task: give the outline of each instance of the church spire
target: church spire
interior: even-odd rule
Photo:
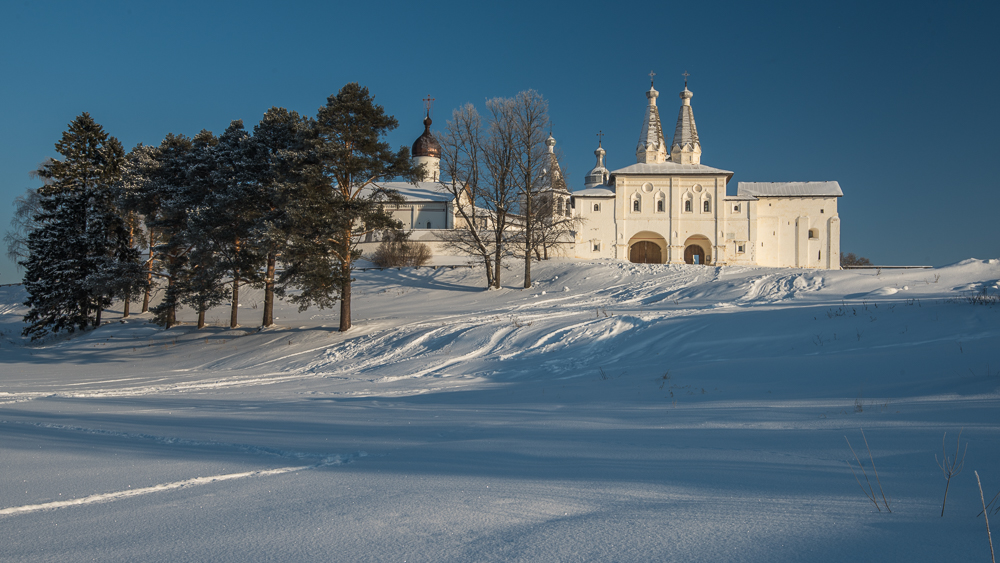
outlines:
[[[603,132],[599,132],[599,147],[593,152],[597,158],[596,166],[589,172],[585,178],[585,188],[592,188],[605,185],[609,175],[604,163],[604,159],[606,152],[603,148],[600,138],[603,136]]]
[[[685,88],[679,95],[682,101],[675,129],[673,141],[671,148],[671,160],[681,164],[700,164],[700,158],[702,151],[690,102],[693,94],[687,87],[687,72],[685,72]]]
[[[667,161],[667,151],[656,101],[659,94],[653,86],[653,78],[656,73],[650,72],[651,84],[650,89],[646,93],[648,103],[638,145],[636,151],[637,163],[658,163]]]

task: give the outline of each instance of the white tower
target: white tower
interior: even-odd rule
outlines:
[[[417,181],[436,182],[440,180],[440,170],[441,146],[429,130],[433,120],[429,117],[430,103],[433,99],[428,96],[425,100],[427,113],[424,120],[425,130],[416,140],[413,144],[411,154],[414,165],[424,165],[423,175]]]
[[[685,71],[685,88],[679,95],[682,101],[675,130],[671,151],[670,160],[682,164],[700,164],[700,158],[702,151],[690,102],[693,94],[687,87],[687,74]]]
[[[605,185],[610,174],[604,163],[604,159],[606,152],[602,146],[601,140],[599,140],[599,147],[593,152],[597,158],[596,166],[585,176],[585,188],[592,188]]]
[[[667,148],[664,139],[659,113],[656,104],[656,99],[659,94],[653,86],[652,78],[656,74],[651,72],[651,88],[646,94],[648,103],[636,153],[637,163],[664,163],[668,158]]]

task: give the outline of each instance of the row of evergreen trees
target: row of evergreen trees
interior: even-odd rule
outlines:
[[[400,228],[381,204],[399,197],[376,184],[396,177],[411,178],[416,174],[405,146],[393,152],[383,139],[398,123],[373,101],[367,89],[354,83],[344,86],[312,119],[282,108],[269,109],[251,133],[236,120],[218,137],[205,130],[192,137],[170,134],[157,146],[139,145],[126,155],[120,143],[85,113],[72,122],[55,147],[61,158],[48,161],[38,172],[46,184],[37,191],[40,201],[27,237],[24,284],[28,293],[25,335],[35,339],[60,331],[71,331],[101,324],[101,311],[117,299],[123,300],[125,317],[131,300],[143,297],[143,312],[151,309],[157,322],[169,328],[176,323],[177,306],[184,304],[199,312],[198,327],[205,326],[205,310],[228,301],[232,304],[230,326],[236,327],[240,286],[264,287],[263,327],[273,324],[273,296],[286,297],[302,310],[312,305],[325,308],[340,304],[340,331],[350,328],[351,262],[359,256],[355,244],[365,232]],[[150,294],[157,285],[165,289],[161,302],[150,309]]]

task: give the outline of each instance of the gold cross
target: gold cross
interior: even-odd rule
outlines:
[[[431,108],[432,104],[432,103],[435,99],[430,97],[429,93],[427,97],[423,99],[427,115],[429,118],[429,112]]]
[[[599,132],[597,135],[599,138],[599,147],[600,147],[602,142],[603,132],[602,130],[599,130]]]
[[[653,86],[655,74],[656,74],[655,72],[651,71],[649,74],[649,75],[651,79],[651,87]]]

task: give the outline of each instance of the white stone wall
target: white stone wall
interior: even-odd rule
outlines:
[[[410,202],[398,204],[386,204],[386,209],[390,211],[392,216],[403,223],[403,230],[422,229],[442,229],[451,227],[452,212],[449,208],[449,204],[444,202]],[[430,223],[430,228],[426,225]]]
[[[839,269],[840,231],[836,197],[763,197],[755,202],[751,212],[756,216],[756,226],[757,234],[754,247],[756,264],[764,266]]]
[[[575,202],[574,215],[583,220],[576,233],[574,257],[582,259],[607,258],[616,258],[615,242],[616,238],[616,226],[615,221],[616,207],[615,198],[601,197],[575,196]]]

